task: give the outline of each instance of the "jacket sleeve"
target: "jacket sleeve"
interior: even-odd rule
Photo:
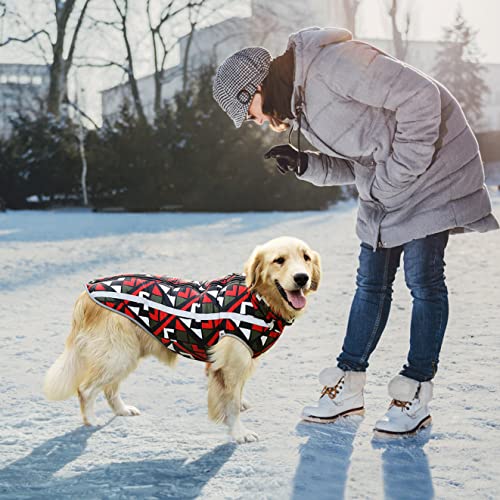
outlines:
[[[347,42],[339,49],[340,53],[331,70],[335,90],[345,97],[373,107],[383,108],[395,112],[396,128],[390,155],[384,164],[378,164],[373,190],[378,190],[390,195],[397,194],[430,166],[435,150],[435,144],[439,136],[439,129],[441,121],[441,101],[439,89],[431,79],[417,70],[396,59],[383,54],[369,45],[358,42]]]
[[[308,166],[305,172],[301,175],[296,175],[299,179],[307,181],[317,186],[329,186],[336,185],[353,184],[355,180],[352,163],[347,160],[326,155],[318,152],[306,151],[308,158]]]

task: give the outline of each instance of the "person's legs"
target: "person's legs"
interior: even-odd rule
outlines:
[[[404,245],[404,259],[405,280],[413,298],[413,304],[410,334],[410,347],[407,362],[400,374],[421,382],[431,380],[436,373],[439,360],[439,356],[448,319],[448,294],[445,282],[444,267],[444,253],[448,240],[448,230],[413,241]]]
[[[413,298],[413,304],[410,333],[410,347],[407,363],[401,372],[390,381],[388,391],[392,401],[390,407],[382,418],[375,423],[375,432],[400,435],[413,433],[432,422],[428,405],[433,396],[433,378],[436,372],[442,343],[448,317],[448,300],[444,272],[444,252],[448,239],[448,231],[412,241],[403,245],[405,276],[405,280]]]
[[[359,259],[359,266],[357,274],[357,288],[351,308],[347,330],[341,354],[337,359],[339,366],[326,368],[319,374],[319,381],[324,387],[318,403],[312,406],[306,406],[303,410],[302,419],[315,422],[331,422],[340,417],[356,414],[364,414],[364,398],[363,394],[369,357],[377,345],[388,318],[392,296],[392,287],[403,247],[388,249],[378,249],[375,253],[370,245],[362,243]]]
[[[337,359],[339,369],[346,371],[365,371],[368,366],[368,359],[375,348],[386,325],[389,314],[392,297],[392,287],[403,247],[387,248],[378,249],[374,252],[371,246],[362,242],[359,258],[359,267],[357,273],[357,289],[351,307],[347,329],[341,353]]]

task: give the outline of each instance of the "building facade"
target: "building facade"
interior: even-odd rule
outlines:
[[[273,55],[277,55],[284,50],[288,34],[294,31],[294,26],[319,25],[328,11],[328,0],[310,0],[307,4],[307,15],[303,16],[305,3],[301,0],[290,0],[286,2],[269,2],[269,0],[252,0],[251,5],[252,13],[251,17],[233,17],[208,27],[195,31],[190,44],[188,74],[203,64],[210,62],[219,63],[232,53],[246,46],[255,45],[265,46]],[[101,92],[103,121],[113,122],[120,116],[121,110],[125,105],[132,109],[133,103],[129,85],[124,83]],[[162,100],[167,102],[183,87],[183,68],[180,64],[166,70],[163,75]],[[144,110],[148,120],[152,122],[154,118],[154,85],[153,74],[137,80]],[[179,60],[183,60],[188,42],[188,34],[179,40]],[[333,4],[343,0],[334,0]]]
[[[11,120],[17,116],[21,112],[28,115],[34,115],[40,110],[48,92],[49,84],[49,67],[44,65],[16,64],[0,64],[0,137],[7,137],[11,131]]]

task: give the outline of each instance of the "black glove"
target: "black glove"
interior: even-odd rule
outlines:
[[[296,148],[289,144],[283,144],[272,147],[264,154],[264,158],[268,159],[272,158],[276,159],[276,166],[280,173],[285,174],[292,171],[301,176],[307,169],[308,165],[308,158],[307,154],[303,152],[299,152]],[[299,166],[299,156],[300,158],[300,169]]]

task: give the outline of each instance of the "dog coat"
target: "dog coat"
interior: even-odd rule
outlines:
[[[202,361],[208,361],[208,349],[213,346],[224,336],[231,336],[243,342],[250,351],[253,357],[257,357],[273,346],[280,336],[285,326],[291,324],[275,314],[260,295],[246,287],[244,275],[232,274],[220,279],[211,281],[186,281],[176,278],[144,274],[127,274],[93,280],[86,284],[86,289],[90,297],[99,305],[127,317],[160,342],[167,348],[183,356]]]

